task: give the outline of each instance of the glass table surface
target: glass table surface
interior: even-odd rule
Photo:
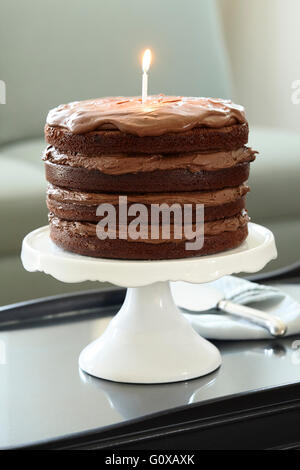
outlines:
[[[202,378],[180,383],[159,385],[142,385],[120,384],[94,378],[79,370],[78,357],[81,350],[90,342],[100,335],[113,315],[117,311],[117,307],[109,307],[96,314],[45,323],[36,321],[24,328],[3,328],[0,332],[0,448],[13,447],[88,430],[110,426],[117,426],[121,423],[157,412],[217,398],[285,384],[298,382],[300,378],[300,337],[254,341],[240,341],[216,342],[222,353],[223,363],[219,370]],[[271,282],[300,302],[300,285],[294,279],[293,282]]]

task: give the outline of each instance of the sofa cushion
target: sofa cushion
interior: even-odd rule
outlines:
[[[44,273],[38,272],[28,272],[23,268],[19,255],[13,255],[1,258],[0,281],[1,285],[0,294],[0,306],[15,303],[17,302],[67,293],[76,292],[92,289],[99,289],[108,287],[108,283],[89,282],[73,283],[63,283]]]
[[[259,151],[256,161],[251,165],[250,178],[249,182],[251,187],[251,191],[247,198],[247,205],[250,215],[255,222],[255,218],[270,218],[293,217],[300,221],[299,186],[300,188],[300,135],[296,132],[277,129],[250,126],[250,137],[249,141],[251,146]]]
[[[270,229],[274,233],[278,255],[277,259],[269,263],[263,271],[268,271],[286,266],[300,260],[300,246],[299,242],[300,238],[300,218],[297,219],[293,217],[279,218],[281,217],[267,218],[264,217],[255,219],[255,222],[260,224]]]
[[[45,145],[42,139],[21,142],[8,146],[0,148],[0,162],[1,166],[0,179],[0,218],[1,222],[0,241],[0,256],[18,252],[20,251],[22,238],[30,231],[39,226],[47,224],[47,211],[45,203],[45,192],[46,184],[41,156],[42,149]]]

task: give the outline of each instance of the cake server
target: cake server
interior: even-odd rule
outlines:
[[[229,314],[233,316],[247,321],[264,328],[273,336],[276,337],[284,336],[287,330],[285,323],[279,318],[257,309],[251,308],[247,306],[238,304],[225,299],[222,292],[211,286],[202,286],[181,282],[177,282],[175,283],[171,283],[171,289],[173,297],[177,306],[189,312],[201,312],[215,309]]]

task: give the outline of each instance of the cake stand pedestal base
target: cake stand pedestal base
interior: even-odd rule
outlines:
[[[134,288],[128,288],[125,301],[119,312],[110,323],[103,335],[85,348],[80,354],[79,363],[81,369],[93,376],[114,381],[134,383],[159,383],[176,382],[203,376],[217,369],[221,363],[221,357],[217,348],[212,344],[197,334],[180,312],[174,303],[168,281],[153,283],[149,286]]]

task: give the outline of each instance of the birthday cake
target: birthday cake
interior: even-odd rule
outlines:
[[[243,107],[226,100],[208,98],[159,96],[150,96],[144,104],[139,97],[127,98],[119,97],[90,100],[61,105],[49,112],[45,129],[45,135],[48,145],[43,156],[48,183],[47,198],[51,238],[55,244],[67,250],[87,256],[125,259],[171,259],[211,254],[237,247],[246,239],[248,233],[247,224],[249,219],[245,207],[245,197],[250,188],[246,184],[249,174],[250,162],[254,160],[256,152],[247,146],[248,138],[248,125]],[[203,241],[187,249],[187,240],[192,241],[192,235],[197,238],[195,228],[200,220]],[[146,217],[141,218],[141,206],[146,212]],[[153,209],[160,210],[158,217],[154,217]],[[185,222],[190,225],[190,230],[183,230]],[[115,215],[115,220],[108,219],[108,214]],[[168,223],[168,231],[163,230]],[[205,210],[198,211],[199,206]],[[198,220],[199,213],[203,218]]]

